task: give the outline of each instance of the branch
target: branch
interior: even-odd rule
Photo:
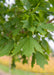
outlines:
[[[54,18],[52,19],[46,23],[52,23],[52,22],[54,19]]]
[[[47,23],[52,23],[53,20],[54,22],[54,18],[50,20],[46,23],[49,24]],[[23,28],[21,32],[20,30],[20,33],[27,33],[28,31],[25,32]]]

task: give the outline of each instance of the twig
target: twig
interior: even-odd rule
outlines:
[[[53,20],[54,22],[54,18],[49,21],[46,23],[52,23]]]

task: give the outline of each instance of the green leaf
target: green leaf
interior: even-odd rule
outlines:
[[[31,66],[33,67],[34,66],[36,57],[35,53],[33,53],[32,56]]]
[[[23,62],[22,60],[23,64],[28,63],[28,58],[27,60],[25,55],[22,56]]]
[[[15,62],[15,56],[12,57],[11,69],[14,69],[16,67]]]
[[[4,45],[5,43],[6,41],[7,43],[7,40],[2,38],[0,41],[0,46]]]
[[[18,34],[20,30],[20,28],[16,28],[18,29],[14,29],[12,32],[13,36],[19,35]]]
[[[54,7],[54,0],[49,0],[49,1]]]
[[[36,7],[36,5],[41,1],[37,0],[29,0],[30,3],[32,7]]]
[[[43,49],[41,47],[38,42],[31,37],[27,37],[29,38],[25,37],[27,38],[22,39],[14,50],[13,53],[14,54],[19,53],[17,52],[21,51],[22,48],[22,54],[28,56],[26,57],[30,57],[34,51],[34,48],[41,53],[43,53]]]
[[[36,52],[36,62],[38,66],[39,64],[41,68],[44,68],[44,65],[49,63],[47,61],[45,57],[45,56],[38,52]]]
[[[28,20],[24,20],[22,21],[23,23],[23,28],[28,28],[26,29],[30,28],[30,26]]]
[[[48,33],[47,35],[48,39],[53,40],[52,35],[53,34]]]
[[[27,31],[31,31],[33,34],[36,28],[35,27],[35,26],[30,25],[28,21],[27,20],[22,22],[24,22],[23,28],[25,28],[29,30]]]
[[[49,16],[52,15],[53,17],[54,13],[54,0],[46,0],[48,1],[44,0],[15,0],[15,3],[10,6],[9,3],[6,7],[5,0],[0,0],[0,56],[9,55],[21,55],[21,56],[25,55],[26,58],[32,56],[32,64],[31,64],[33,68],[34,62],[35,64],[35,52],[39,51],[38,52],[38,55],[39,53],[42,57],[43,55],[45,56],[44,59],[45,61],[45,58],[48,59],[50,51],[49,48],[51,47],[48,47],[48,43],[46,42],[45,37],[49,37],[47,38],[53,40],[50,34],[47,34],[51,32],[49,31],[54,31],[54,24],[52,23],[47,22],[49,21]],[[27,62],[27,61],[24,57],[23,60],[24,58],[23,63]],[[13,63],[12,65],[14,66],[15,62],[15,59]],[[35,35],[35,37],[32,36]],[[33,57],[32,55],[34,53]],[[44,40],[43,38],[44,36]],[[15,58],[15,56],[13,57]]]
[[[31,14],[27,20],[23,20],[22,23],[23,21],[23,28],[26,28],[27,30],[32,32],[33,34],[36,28],[34,23],[33,22],[33,16]]]
[[[37,28],[37,31],[43,35],[44,35],[48,32],[44,31],[44,29],[42,29],[39,25]]]
[[[0,56],[9,55],[10,51],[13,49],[14,45],[14,43],[12,39],[10,42],[9,40],[5,46],[0,48]]]
[[[36,28],[33,26],[27,29],[32,32],[33,34]]]
[[[36,12],[40,4],[40,2],[39,2],[32,12],[32,13]]]
[[[22,48],[23,54],[23,55],[27,55],[25,56],[30,57],[34,51],[33,39],[31,37],[27,38],[27,37],[23,39],[19,42],[19,44],[15,49],[13,53],[15,54],[21,50]]]
[[[40,27],[47,30],[54,31],[54,25],[52,23],[48,24],[44,24],[44,23],[40,25]]]
[[[23,5],[20,0],[15,0],[16,4],[20,9],[21,7],[22,9]]]
[[[29,10],[31,8],[30,4],[28,0],[22,0],[20,1],[24,4],[22,5],[26,7],[23,7],[27,10]]]
[[[43,54],[43,50],[40,44],[35,40],[34,41],[35,43],[34,44],[36,51],[37,51]]]
[[[54,13],[54,7],[52,7],[51,6],[50,11]]]
[[[50,52],[50,48],[47,41],[44,39],[43,38],[41,44],[44,49],[44,51],[45,49],[48,55]]]

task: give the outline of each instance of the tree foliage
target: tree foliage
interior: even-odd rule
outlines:
[[[45,63],[46,64],[47,64],[47,60],[50,58],[48,58],[51,51],[51,49],[48,44],[48,43],[45,38],[51,39],[54,40],[51,38],[49,38],[53,35],[50,35],[50,31],[52,32],[54,31],[54,27],[53,23],[48,23],[49,19],[48,16],[53,15],[54,15],[54,0],[46,0],[48,1],[44,0],[15,0],[15,5],[14,3],[11,7],[10,5],[6,6],[5,5],[5,0],[0,0],[0,56],[8,55],[15,56],[21,55],[21,58],[19,59],[23,59],[23,63],[27,63],[28,60],[26,58],[30,59],[28,58],[31,56],[32,56],[31,67],[32,65],[32,68],[36,61],[39,66],[40,64],[40,67],[43,67]],[[7,19],[4,17],[8,16]]]

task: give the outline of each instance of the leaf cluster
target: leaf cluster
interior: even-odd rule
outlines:
[[[5,0],[0,0],[0,56],[9,55],[13,56],[18,55],[16,56],[20,55],[24,57],[22,57],[23,59],[23,63],[27,63],[27,61],[26,57],[30,58],[28,57],[32,56],[32,60],[31,62],[32,68],[36,61],[39,66],[40,64],[40,67],[43,67],[45,63],[46,64],[47,64],[47,60],[50,58],[48,58],[51,51],[51,49],[48,44],[47,40],[44,39],[47,38],[53,40],[52,37],[53,36],[49,33],[54,31],[54,24],[52,23],[47,23],[49,20],[48,16],[53,15],[54,15],[54,0],[47,0],[49,1],[43,0],[15,0],[15,4],[12,4],[12,6],[8,5],[9,6],[5,6]],[[13,62],[12,66],[14,64]],[[6,17],[7,15],[7,19]],[[15,61],[14,59],[13,61]]]

